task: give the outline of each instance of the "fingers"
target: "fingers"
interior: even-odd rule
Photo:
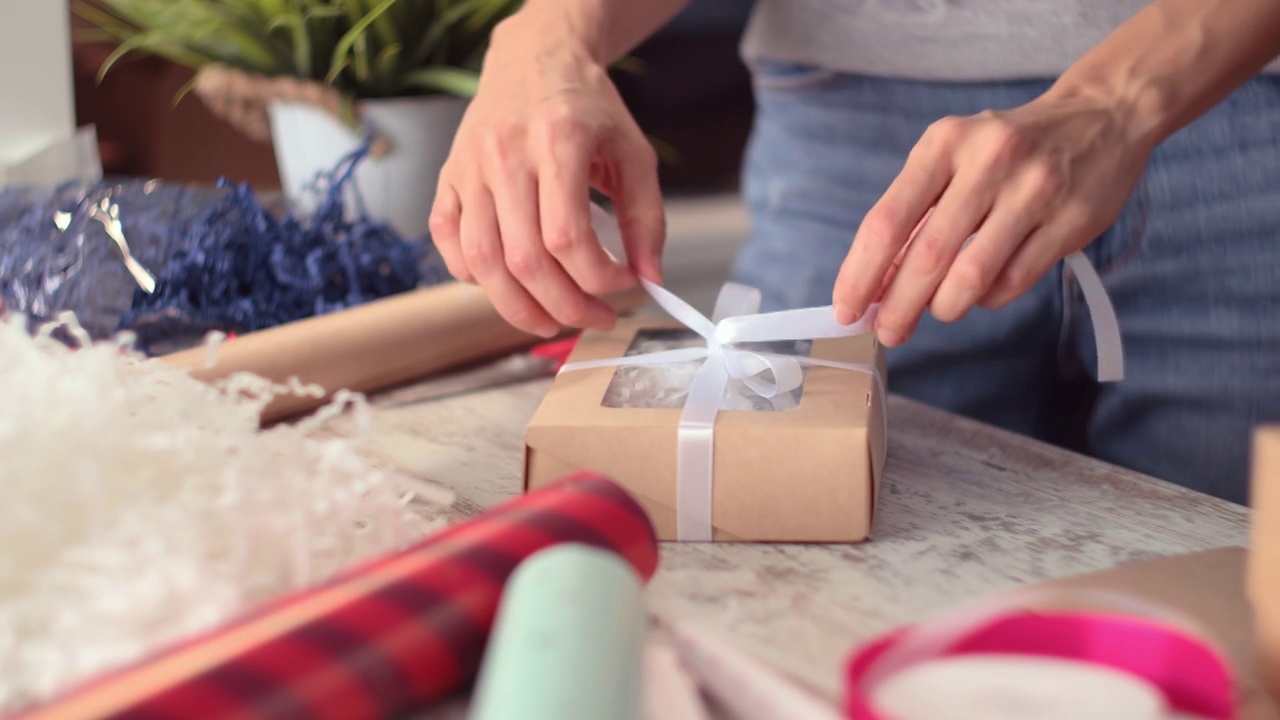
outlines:
[[[1006,111],[988,111],[965,118],[946,118],[932,125],[912,151],[901,173],[861,223],[832,295],[838,320],[849,323],[863,313],[878,294],[882,296],[876,324],[882,343],[898,345],[909,337],[926,306],[943,322],[962,318],[974,304],[997,309],[1027,291],[1069,252],[1080,249],[1115,219],[1137,182],[1150,149],[1126,147],[1123,129],[1105,109],[1046,95],[1026,105]],[[908,232],[932,206],[934,210],[913,239]]]
[[[999,309],[1023,294],[1048,273],[1064,255],[1062,248],[1080,246],[1080,237],[1088,237],[1092,235],[1086,212],[1074,212],[1069,208],[1055,214],[1041,226],[1032,232],[1017,248],[995,278],[978,303],[982,307],[989,309]]]
[[[440,181],[431,216],[431,234],[452,274],[460,280],[481,284],[504,318],[519,328],[548,337],[564,326],[605,330],[614,326],[614,312],[598,297],[635,286],[637,273],[660,282],[660,256],[664,234],[663,207],[657,179],[656,156],[617,98],[602,86],[580,93],[541,94],[520,113],[511,113],[500,98],[489,108],[473,103],[468,116],[471,123],[460,130]],[[629,266],[608,254],[592,227],[589,191],[593,185],[613,196]]]
[[[941,322],[953,322],[961,319],[983,298],[1011,256],[1034,228],[1026,216],[1010,211],[1008,205],[998,205],[993,213],[959,254],[930,303],[930,312]]]
[[[478,187],[465,195],[462,203],[463,211],[460,224],[460,243],[462,259],[469,273],[482,286],[500,314],[513,326],[539,336],[552,337],[559,331],[559,326],[508,270],[493,198],[487,189]]]
[[[880,287],[875,296],[875,302],[881,302],[883,299],[901,267],[911,243],[932,214],[932,208],[924,216],[913,231],[907,242],[899,252],[891,264],[889,269],[886,273]]]
[[[1059,259],[1054,252],[1046,252],[1046,243],[1056,241],[1057,229],[1051,226],[1038,229],[1020,246],[1016,249],[1006,265],[1001,269],[990,287],[978,303],[986,309],[998,309],[1008,304],[1028,290],[1055,265]]]
[[[1015,253],[1043,221],[1047,208],[1055,201],[1058,189],[1048,176],[1034,166],[1020,174],[996,202],[991,212],[968,245],[961,250],[933,297],[930,308],[935,317],[944,322],[952,322],[961,318],[986,295]]]
[[[664,208],[657,170],[657,155],[651,146],[638,131],[637,137],[618,153],[618,185],[613,199],[628,259],[639,275],[654,283],[661,283],[662,273],[661,260],[666,232]]]
[[[497,209],[498,243],[501,247],[507,271],[558,325],[582,328],[607,329],[613,326],[614,316],[608,306],[588,294],[572,280],[549,250],[549,238],[544,240],[540,219],[538,184],[531,170],[515,159],[491,156],[489,174],[494,201]]]
[[[429,219],[429,229],[432,242],[440,253],[451,275],[460,281],[468,283],[476,281],[468,269],[462,255],[460,239],[461,203],[457,192],[443,172]]]
[[[583,143],[554,143],[545,149],[546,159],[538,165],[538,197],[535,204],[541,215],[540,234],[546,248],[585,296],[598,296],[624,289],[634,284],[634,278],[626,266],[610,258],[592,229],[588,206],[589,184],[590,148]]]
[[[934,210],[907,247],[902,263],[882,301],[876,323],[877,333],[881,342],[890,347],[899,345],[911,335],[965,241],[974,231],[990,209],[992,190],[983,177],[962,175],[952,182]]]
[[[949,125],[941,124],[931,128],[913,150],[904,167],[886,192],[865,217],[856,234],[850,251],[838,275],[833,300],[838,321],[847,324],[859,318],[873,301],[891,264],[927,211],[937,203],[952,177],[952,167],[941,147],[943,143],[937,136],[949,133]]]
[[[1046,224],[1047,209],[1062,205],[1064,173],[1045,159],[1025,156],[1017,137],[1007,138],[1000,125],[978,126],[974,133],[979,142],[956,151],[957,169],[934,210],[906,246],[897,265],[886,269],[877,326],[878,337],[887,346],[899,345],[909,339],[927,306],[943,322],[959,320],[979,301],[1007,302],[1027,289],[1059,259],[1062,246],[1075,242],[1079,227],[1058,217]],[[1023,245],[1032,244],[1036,248],[1023,252]]]

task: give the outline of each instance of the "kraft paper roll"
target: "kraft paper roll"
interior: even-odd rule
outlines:
[[[162,653],[149,660],[109,676],[18,717],[22,720],[87,720],[91,718],[178,720],[196,715],[204,720],[309,718],[316,720],[377,720],[401,715],[437,700],[474,677],[507,579],[524,558],[557,543],[586,544],[613,559],[615,576],[626,566],[634,585],[652,576],[658,564],[656,538],[643,509],[618,484],[597,475],[579,475],[503,504],[470,521],[456,525],[404,551],[373,561],[313,590],[285,598],[236,623]]]
[[[286,385],[292,376],[325,389],[324,397],[279,396],[263,412],[263,422],[269,422],[319,408],[339,389],[367,393],[422,378],[447,369],[528,346],[543,339],[515,329],[500,316],[480,287],[452,282],[397,295],[342,311],[322,315],[240,336],[223,343],[217,352],[216,365],[206,368],[208,353],[202,346],[164,356],[165,361],[188,370],[198,379],[210,382],[240,372],[249,372]],[[644,292],[638,289],[602,299],[622,315],[639,307],[644,301]]]
[[[581,545],[563,545],[536,553],[517,569],[508,584],[473,699],[469,720],[566,720],[572,718],[599,720],[639,720],[641,658],[646,622],[641,595],[641,580],[632,568],[612,554]]]
[[[1255,434],[1250,505],[1252,516],[1247,582],[1248,595],[1254,610],[1259,664],[1263,684],[1274,698],[1280,699],[1280,427],[1260,428]]]
[[[735,720],[842,720],[835,708],[795,684],[761,662],[735,649],[720,639],[687,623],[678,623],[665,618],[664,623],[684,664],[698,679],[700,685]]]
[[[644,682],[643,703],[645,720],[711,720],[703,700],[697,682],[663,632],[659,630],[650,632],[644,653],[643,666]]]

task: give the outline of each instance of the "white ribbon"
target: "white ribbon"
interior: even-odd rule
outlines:
[[[820,366],[869,373],[873,378],[887,439],[887,407],[884,381],[876,365],[834,361],[800,355],[748,351],[734,346],[742,343],[808,340],[857,336],[871,331],[880,305],[872,305],[855,324],[840,325],[831,306],[807,308],[758,314],[762,296],[757,288],[735,283],[723,285],[711,320],[675,295],[650,281],[640,280],[644,288],[663,310],[703,338],[705,346],[655,352],[632,356],[566,363],[559,372],[606,367],[656,365],[703,360],[692,380],[677,428],[677,540],[707,542],[713,540],[712,503],[715,422],[730,379],[740,380],[752,391],[766,400],[797,389],[803,381],[802,366]],[[1112,305],[1092,264],[1078,251],[1064,258],[1079,282],[1092,318],[1098,357],[1098,380],[1113,381],[1123,379],[1123,357],[1118,324]]]
[[[801,355],[749,351],[734,346],[749,342],[769,342],[858,336],[871,330],[878,306],[874,306],[857,322],[848,326],[837,322],[831,306],[758,314],[762,296],[756,288],[729,282],[720,290],[712,320],[706,317],[684,301],[658,285],[641,280],[645,289],[663,310],[703,338],[705,346],[564,364],[560,373],[602,367],[653,365],[703,360],[691,383],[678,425],[677,446],[677,540],[705,542],[712,540],[712,495],[715,421],[731,378],[740,380],[754,393],[768,399],[797,389],[803,381],[802,366],[822,366],[872,374],[887,431],[884,382],[876,365],[835,361]]]
[[[1083,294],[1090,315],[1094,333],[1097,358],[1097,375],[1100,382],[1121,381],[1124,376],[1124,365],[1123,350],[1118,322],[1113,306],[1100,278],[1095,269],[1083,252],[1077,251],[1065,256],[1064,261],[1075,276]]]

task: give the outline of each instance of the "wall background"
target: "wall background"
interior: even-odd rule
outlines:
[[[70,40],[66,0],[0,0],[0,69],[0,138],[0,164],[25,159],[50,143],[68,138],[75,129],[73,104]]]

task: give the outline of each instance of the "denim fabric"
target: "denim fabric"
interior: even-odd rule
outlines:
[[[1021,433],[1084,450],[1100,458],[1238,503],[1246,501],[1250,437],[1257,423],[1280,421],[1280,78],[1259,77],[1158,148],[1119,221],[1086,249],[1115,304],[1123,336],[1127,379],[1098,387],[1090,319],[1080,292],[1061,264],[1024,296],[1000,311],[975,310],[958,323],[943,324],[926,315],[908,344],[889,352],[889,386],[897,393]],[[1047,82],[946,84],[875,79],[790,64],[766,63],[755,68],[758,114],[746,161],[744,188],[754,227],[734,266],[734,278],[762,289],[767,310],[830,303],[834,280],[862,217],[891,182],[926,126],[940,117],[1013,107],[1032,100],[1049,86]]]

